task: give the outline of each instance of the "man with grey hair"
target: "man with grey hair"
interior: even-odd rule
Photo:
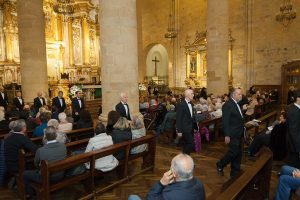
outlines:
[[[235,176],[240,169],[242,154],[241,148],[242,138],[245,130],[244,127],[244,117],[240,107],[238,103],[242,98],[242,92],[240,88],[236,88],[231,91],[229,100],[225,102],[222,108],[222,122],[223,130],[225,137],[225,142],[229,147],[228,151],[221,160],[216,163],[217,167],[217,171],[219,175],[224,175],[223,169],[227,164],[231,163],[231,170],[230,175],[231,177]]]
[[[131,120],[130,113],[129,105],[127,104],[128,100],[128,95],[126,93],[122,92],[120,95],[120,102],[115,106],[115,110],[122,116],[120,117],[124,117],[128,119],[129,120]]]
[[[0,106],[3,106],[5,109],[6,111],[8,103],[8,99],[7,95],[4,90],[4,88],[1,84],[0,87]]]
[[[42,96],[42,92],[38,92],[37,95],[37,96],[34,100],[34,105],[35,113],[38,113],[39,112],[39,108],[45,106],[46,104],[45,98],[43,97]]]
[[[12,126],[12,130],[10,135],[6,138],[4,144],[5,160],[8,171],[15,172],[19,171],[18,170],[18,157],[19,151],[20,149],[24,149],[26,151],[30,151],[34,153],[36,151],[37,147],[26,135],[26,124],[24,120],[23,119],[19,119],[14,122]]]
[[[44,132],[45,138],[47,142],[44,146],[39,148],[36,152],[34,160],[34,164],[38,169],[42,160],[46,160],[50,163],[57,161],[62,160],[66,158],[67,152],[65,145],[56,141],[57,134],[56,133],[56,129],[52,126],[50,126],[46,128],[45,127]],[[30,184],[31,182],[40,183],[41,181],[41,176],[39,171],[37,170],[27,170],[23,172],[23,177],[26,193],[28,195],[34,195],[34,190],[31,188]],[[64,177],[64,172],[57,172],[52,174],[51,175],[51,181],[55,182],[58,181]]]
[[[156,183],[150,190],[147,195],[146,200],[160,199],[169,200],[205,200],[205,192],[203,184],[198,178],[193,177],[194,165],[194,161],[189,155],[185,154],[179,154],[173,158],[171,164],[171,168],[169,171],[165,172],[161,180]],[[137,195],[133,195],[128,198],[129,200],[138,199]]]

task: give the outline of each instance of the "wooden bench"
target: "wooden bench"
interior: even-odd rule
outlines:
[[[260,199],[269,199],[269,192],[271,176],[272,164],[272,154],[270,150],[264,150],[258,158],[253,165],[244,171],[241,171],[237,176],[223,184],[222,188],[216,191],[206,199],[210,200],[229,200]]]
[[[139,173],[143,173],[144,171],[153,169],[155,162],[155,137],[153,134],[149,134],[144,137],[133,140],[115,144],[105,148],[77,155],[71,156],[63,160],[50,164],[46,161],[42,161],[41,166],[42,184],[37,184],[33,183],[32,186],[36,190],[38,199],[50,199],[50,193],[57,190],[82,181],[85,181],[88,189],[88,194],[83,198],[91,198],[98,194],[103,192],[115,186],[116,185],[128,180],[135,175],[129,176],[128,173],[128,166],[130,161],[141,157],[143,158],[142,169]],[[100,175],[104,175],[105,173],[101,171],[95,169],[95,160],[115,153],[120,150],[125,150],[125,155],[124,159],[119,161],[119,165],[117,169],[119,170],[120,179],[112,184],[107,186],[103,188],[95,188],[94,178]],[[90,170],[87,170],[85,173],[71,177],[65,178],[57,183],[50,183],[50,174],[55,172],[64,171],[66,170],[88,162],[90,163]],[[136,154],[130,154],[130,149],[141,144],[148,144],[148,149],[142,153]],[[19,159],[19,162],[24,162],[20,165],[23,165],[22,169],[25,170],[25,162],[26,158],[23,153],[23,158]],[[20,183],[21,188],[20,194],[23,198],[25,197],[24,186]],[[19,183],[23,180],[19,177]],[[19,174],[23,174],[20,171]]]
[[[222,117],[215,117],[217,118],[213,118],[199,122],[198,124],[200,131],[202,127],[207,127],[209,130],[209,126],[212,125],[214,126],[213,132],[212,133],[214,134],[214,138],[216,141],[219,137],[220,126],[222,122]]]

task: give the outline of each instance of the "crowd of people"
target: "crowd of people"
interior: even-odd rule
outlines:
[[[128,102],[129,96],[125,93],[120,93],[120,101],[113,110],[108,113],[106,126],[100,122],[94,126],[90,113],[86,110],[81,91],[77,91],[71,105],[71,110],[67,107],[62,91],[58,92],[58,96],[52,99],[52,104],[48,106],[41,92],[38,92],[32,106],[25,104],[21,92],[17,92],[12,105],[8,105],[7,97],[2,86],[0,86],[0,129],[10,129],[3,142],[6,168],[10,173],[16,173],[18,169],[18,153],[21,148],[35,154],[34,163],[37,169],[42,159],[51,162],[64,159],[66,155],[66,148],[64,144],[70,141],[65,132],[75,129],[94,127],[94,137],[90,138],[87,147],[74,153],[83,153],[102,148],[125,141],[129,141],[146,135],[146,130],[150,124],[145,122],[144,118],[150,117],[152,126],[158,136],[176,128],[173,142],[176,146],[181,140],[182,146],[182,153],[173,158],[171,165],[171,169],[164,174],[160,181],[151,188],[146,199],[183,199],[205,199],[205,191],[202,182],[193,176],[194,164],[193,159],[189,155],[195,150],[194,131],[199,131],[198,123],[202,121],[217,118],[222,118],[223,133],[225,137],[225,142],[228,146],[228,151],[216,164],[218,174],[223,175],[223,168],[231,162],[231,177],[235,176],[240,169],[241,161],[241,143],[244,133],[244,124],[247,119],[254,119],[259,111],[254,110],[260,105],[279,100],[278,90],[265,92],[257,90],[252,86],[245,96],[240,88],[236,88],[229,93],[219,96],[207,93],[205,88],[196,93],[191,89],[186,89],[183,95],[174,95],[170,92],[165,96],[159,96],[157,91],[153,96],[140,96],[140,110],[142,114],[132,115]],[[300,92],[293,90],[293,97],[289,97],[292,101],[287,112],[281,112],[279,119],[264,132],[255,137],[249,148],[249,156],[256,156],[262,146],[269,146],[274,155],[274,159],[283,160],[290,149],[290,161],[281,170],[276,199],[284,199],[300,186],[299,158],[300,146],[299,136],[300,124]],[[95,165],[97,169],[105,172],[115,169],[118,165],[120,160],[124,158],[124,151],[120,150],[116,154],[97,159]],[[29,186],[28,182],[41,182],[41,176],[38,170],[26,170],[23,175],[27,195],[34,196],[34,190]],[[27,131],[33,131],[33,137],[43,137],[43,146],[41,147],[35,145],[26,134]],[[144,144],[131,149],[131,154],[136,154],[146,150],[148,145]],[[57,181],[64,177],[60,172],[51,176],[51,181]],[[81,165],[82,171],[90,168],[89,164]],[[129,199],[141,199],[137,195],[131,195]],[[287,136],[290,146],[283,145]]]

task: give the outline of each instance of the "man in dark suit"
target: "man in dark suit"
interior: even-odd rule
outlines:
[[[63,97],[63,93],[64,92],[60,91],[58,92],[58,96],[52,99],[52,105],[53,113],[56,108],[57,110],[58,113],[64,112],[65,108],[66,110],[66,106],[65,99]]]
[[[82,96],[82,92],[80,91],[76,91],[75,96],[72,100],[72,115],[74,119],[74,122],[77,122],[79,119],[79,115],[80,111],[84,109],[84,101],[82,97],[80,96]]]
[[[45,129],[45,138],[47,142],[44,146],[39,148],[36,152],[35,154],[34,163],[37,168],[39,168],[41,160],[47,160],[49,163],[65,159],[67,154],[67,150],[66,149],[65,144],[57,142],[56,139],[57,135],[56,133],[56,129],[52,126],[50,126]],[[23,174],[23,178],[26,191],[27,195],[34,195],[34,190],[30,187],[30,182],[40,183],[41,181],[41,176],[39,171],[37,170],[26,170]],[[51,175],[51,181],[57,181],[63,178],[64,176],[64,172],[57,172],[52,174]]]
[[[182,136],[184,140],[184,144],[182,152],[186,154],[189,154],[194,151],[194,135],[193,133],[196,126],[195,119],[195,114],[192,102],[191,101],[193,100],[194,94],[193,90],[189,89],[188,88],[185,92],[185,99],[179,103],[176,107],[176,127],[178,132],[178,136]]]
[[[125,93],[121,93],[120,96],[120,102],[115,106],[115,110],[122,116],[120,117],[124,117],[128,119],[129,120],[131,120],[130,113],[129,105],[127,103],[128,99],[128,95]]]
[[[3,106],[5,109],[6,111],[8,103],[8,98],[5,92],[4,91],[4,87],[0,85],[0,106]]]
[[[194,166],[194,162],[192,158],[188,155],[184,154],[179,154],[172,159],[170,170],[165,173],[164,174],[160,181],[157,182],[149,191],[146,197],[146,200],[160,199],[171,200],[181,200],[185,199],[190,200],[205,200],[205,191],[203,183],[197,178],[193,176]],[[137,195],[131,195],[127,200],[140,199]]]
[[[287,117],[288,137],[288,145],[290,149],[288,165],[300,169],[300,90],[294,92],[294,96],[295,102],[291,104],[290,105],[287,113]]]
[[[235,176],[240,169],[241,159],[242,157],[241,146],[243,135],[245,130],[244,125],[244,117],[241,109],[238,103],[242,98],[242,91],[238,88],[234,88],[230,94],[230,97],[228,101],[226,101],[222,108],[222,124],[225,137],[225,143],[229,145],[228,151],[221,160],[216,163],[217,167],[217,170],[220,175],[223,175],[223,168],[229,163],[231,163],[231,168],[230,177]]]
[[[22,94],[19,90],[16,94],[16,96],[13,100],[13,104],[18,111],[23,110],[24,105],[24,101],[22,97]]]
[[[37,96],[34,100],[34,108],[36,113],[40,112],[39,111],[39,108],[45,106],[46,104],[45,98],[41,96],[43,95],[41,94],[43,93],[39,92],[38,91]]]

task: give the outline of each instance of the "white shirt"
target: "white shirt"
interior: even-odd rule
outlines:
[[[126,112],[126,116],[128,116],[128,104],[121,101],[121,103],[122,103],[124,107]]]
[[[56,143],[58,141],[54,140],[50,140],[52,141],[48,141],[47,144]]]
[[[4,94],[5,93],[1,92],[1,95],[4,101]]]
[[[239,105],[238,105],[236,100],[232,98],[232,99],[236,104],[242,117],[243,119],[244,117],[242,113]]]
[[[82,107],[82,103],[80,98],[76,98],[78,99],[78,101],[80,108]]]
[[[192,118],[193,116],[193,114],[191,102],[190,104],[189,101],[185,99],[185,100],[188,105],[190,112]]]
[[[43,100],[40,96],[39,99],[41,103],[41,105],[45,105],[43,103]]]
[[[19,97],[17,97],[20,103],[21,105],[22,103],[22,99]]]
[[[293,104],[300,109],[300,105],[299,105],[296,103]]]
[[[59,99],[59,101],[62,108],[63,104],[62,98],[58,97]]]

